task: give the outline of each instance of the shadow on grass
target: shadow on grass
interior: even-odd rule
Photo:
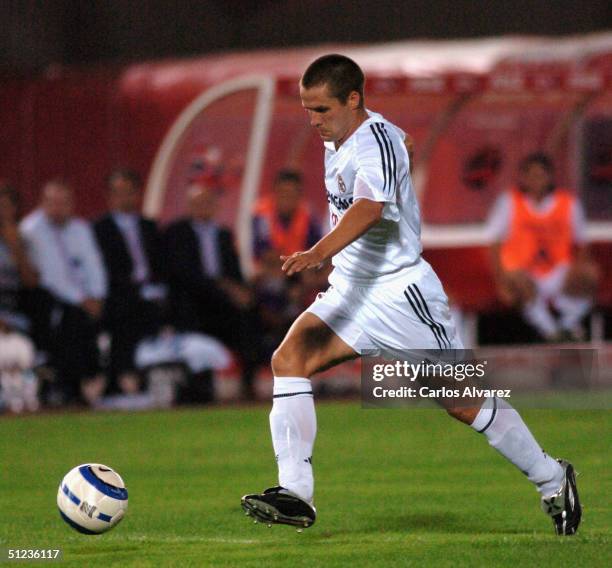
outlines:
[[[528,535],[533,533],[533,529],[527,528],[523,529],[513,526],[496,525],[486,518],[471,518],[467,515],[462,515],[450,512],[419,512],[417,513],[407,513],[393,516],[383,515],[369,515],[363,523],[356,524],[345,532],[364,532],[368,533],[395,532],[404,532],[412,534],[429,533],[444,533],[473,535],[482,534],[505,534],[512,535],[523,534]]]

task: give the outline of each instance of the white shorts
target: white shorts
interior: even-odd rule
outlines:
[[[332,273],[329,278],[330,286],[327,291],[319,295],[307,311],[316,315],[328,325],[336,335],[360,354],[365,350],[399,351],[441,349],[464,349],[452,319],[446,295],[436,274],[426,261],[422,260],[417,265],[404,271],[393,280],[371,286],[358,286]]]

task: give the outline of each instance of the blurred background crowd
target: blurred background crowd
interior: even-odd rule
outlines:
[[[240,379],[242,399],[256,399],[254,381],[295,318],[326,288],[330,266],[288,278],[281,272],[280,256],[311,247],[328,228],[312,211],[303,196],[301,172],[290,169],[278,170],[271,188],[256,203],[252,213],[252,250],[256,268],[250,280],[243,275],[232,231],[217,220],[221,190],[205,178],[188,180],[183,189],[185,215],[162,226],[142,215],[142,178],[131,169],[115,169],[106,178],[108,210],[91,223],[74,215],[77,192],[66,180],[48,180],[41,189],[38,206],[22,218],[18,192],[5,182],[0,187],[0,352],[3,405],[12,411],[35,410],[40,406],[87,405],[99,408],[138,408],[178,402],[201,403],[214,401],[214,372],[232,367]],[[543,153],[531,153],[520,162],[516,183],[498,197],[489,216],[488,228],[491,238],[491,264],[500,303],[531,327],[533,334],[523,338],[551,343],[585,341],[599,277],[599,266],[591,259],[586,239],[584,210],[573,192],[555,186],[553,162]],[[165,395],[153,386],[157,371],[158,381],[170,383],[179,371],[180,377]],[[461,321],[461,310],[455,309],[456,318]]]
[[[5,360],[14,356],[13,367],[6,363],[2,378],[3,400],[14,410],[38,408],[39,400],[48,405],[81,404],[154,404],[144,393],[143,378],[150,367],[184,366],[184,384],[176,395],[186,402],[208,402],[214,399],[212,370],[234,364],[241,380],[241,397],[254,399],[254,375],[268,360],[296,316],[326,287],[327,269],[287,279],[280,269],[279,255],[310,247],[322,236],[320,224],[303,200],[301,173],[290,169],[278,171],[271,191],[257,203],[253,215],[253,250],[258,269],[250,282],[243,277],[232,231],[216,221],[220,189],[203,180],[190,180],[184,187],[185,215],[162,227],[142,215],[142,179],[134,170],[116,169],[107,178],[108,212],[90,223],[73,214],[78,193],[68,182],[58,179],[47,181],[42,187],[38,207],[21,218],[18,193],[8,184],[0,186],[0,330],[0,349]]]

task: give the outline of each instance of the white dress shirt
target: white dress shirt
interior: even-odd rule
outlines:
[[[107,293],[107,278],[99,250],[89,223],[77,218],[72,218],[62,225],[57,225],[50,220],[42,210],[35,210],[23,220],[20,226],[21,233],[28,244],[31,260],[40,275],[41,285],[60,299],[71,304],[80,304],[87,298],[103,299]]]

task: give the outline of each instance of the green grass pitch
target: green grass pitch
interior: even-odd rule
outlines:
[[[318,405],[319,431],[315,453],[317,524],[300,534],[290,527],[254,525],[240,510],[240,495],[275,484],[276,472],[268,431],[268,405],[244,408],[216,408],[130,414],[72,414],[0,419],[0,548],[63,548],[63,566],[284,566],[514,566],[612,566],[610,546],[610,415],[607,411],[569,410],[531,410],[523,414],[538,439],[552,455],[571,458],[580,474],[578,481],[585,512],[579,535],[561,539],[553,534],[552,522],[540,512],[538,496],[529,482],[486,444],[486,439],[436,410],[364,410],[354,403],[323,403]],[[61,521],[55,503],[57,487],[64,474],[75,465],[88,461],[108,464],[121,472],[129,489],[129,510],[122,524],[103,536],[80,536]]]

